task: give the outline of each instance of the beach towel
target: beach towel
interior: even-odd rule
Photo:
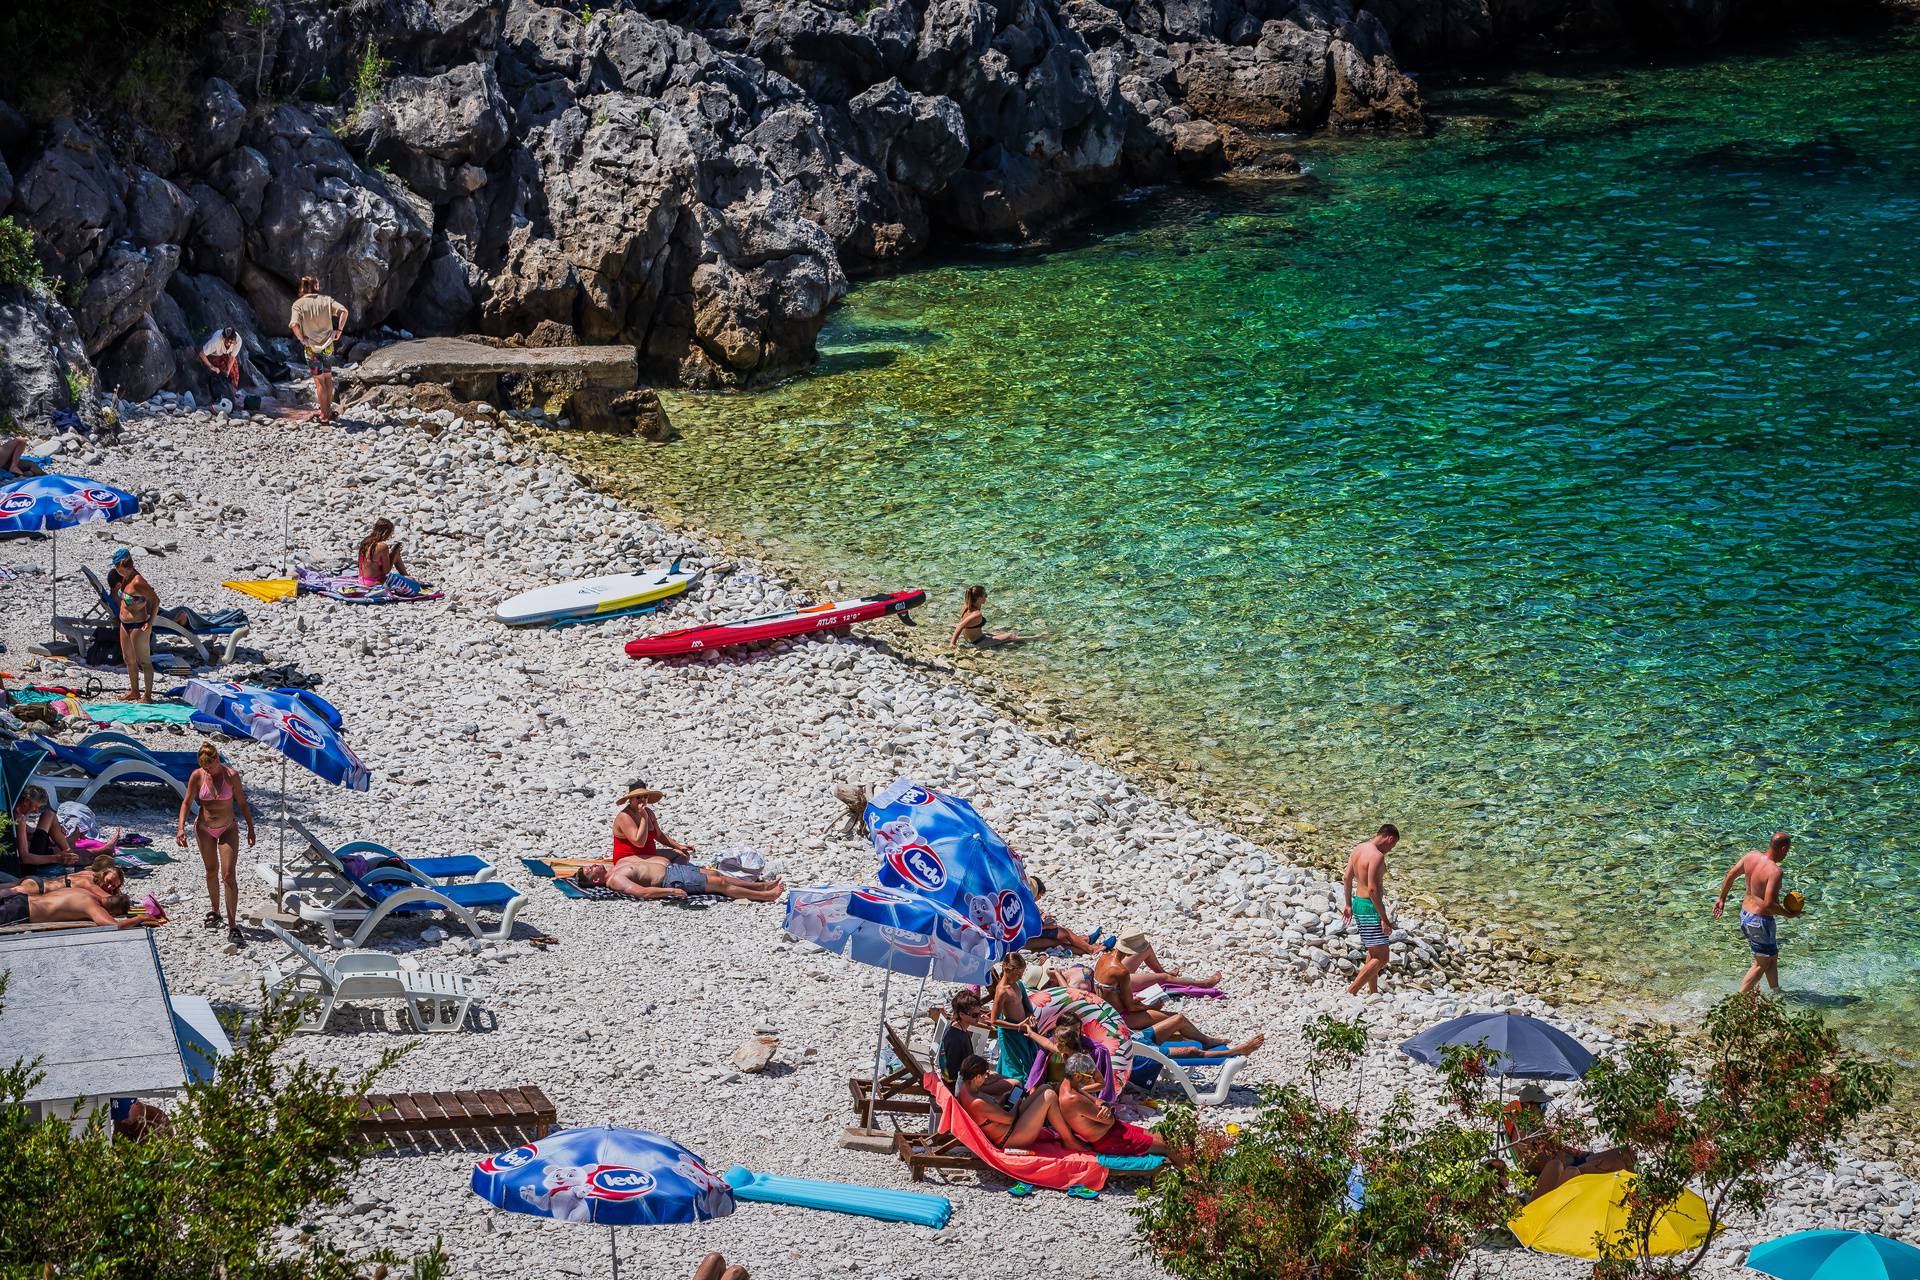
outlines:
[[[992,1144],[935,1072],[923,1076],[923,1085],[938,1103],[938,1131],[951,1134],[987,1165],[1012,1180],[1058,1190],[1082,1185],[1096,1192],[1104,1188],[1110,1169],[1094,1154],[1069,1152],[1056,1142],[1036,1143],[1031,1150],[1004,1150]]]
[[[399,573],[390,573],[381,585],[369,585],[361,582],[356,573],[324,574],[303,565],[295,565],[295,574],[299,592],[306,594],[315,594],[344,603],[373,604],[422,601],[442,598],[441,594],[430,587]]]
[[[521,858],[521,865],[530,873],[547,881],[565,896],[576,900],[641,902],[645,901],[609,888],[580,885],[571,878],[582,867],[596,865],[610,865],[611,859],[551,859]],[[683,905],[687,904],[704,905],[725,900],[722,894],[688,894],[685,898],[672,900],[673,904]]]
[[[194,719],[194,708],[182,703],[154,703],[150,704],[106,702],[88,705],[88,715],[97,722],[122,724],[151,723],[188,724]]]
[[[227,580],[221,585],[268,603],[294,599],[298,594],[299,587],[297,578],[249,580]]]
[[[1210,999],[1225,999],[1225,993],[1217,987],[1213,987],[1182,983],[1167,983],[1158,985],[1158,990],[1171,997]]]

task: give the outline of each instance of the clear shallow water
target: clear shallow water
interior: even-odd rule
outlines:
[[[1785,930],[1787,983],[1902,1057],[1920,1058],[1920,478],[1920,32],[1668,66],[1538,74],[1433,94],[1449,123],[1432,139],[1305,143],[1312,182],[1152,195],[1060,252],[958,260],[858,287],[825,333],[818,373],[765,395],[674,399],[682,443],[646,453],[647,483],[688,514],[860,586],[923,584],[936,592],[926,623],[950,627],[960,584],[988,583],[992,625],[1053,631],[1049,642],[985,659],[1127,721],[1149,755],[1200,762],[1215,784],[1313,812],[1330,848],[1391,817],[1410,837],[1396,859],[1455,912],[1523,916],[1602,956],[1634,986],[1705,1000],[1744,970],[1744,946],[1707,909],[1724,866],[1780,826],[1801,836],[1789,877],[1814,907]]]

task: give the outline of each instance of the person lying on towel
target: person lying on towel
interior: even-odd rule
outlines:
[[[1164,1141],[1144,1128],[1118,1119],[1110,1107],[1099,1099],[1102,1078],[1091,1056],[1080,1052],[1066,1060],[1066,1077],[1058,1091],[1058,1107],[1072,1135],[1098,1154],[1124,1157],[1167,1156],[1171,1153]]]
[[[86,923],[123,928],[131,928],[161,921],[142,914],[126,918],[131,903],[124,893],[109,895],[103,899],[87,889],[71,888],[30,895],[11,890],[0,892],[0,927],[25,924]]]
[[[583,867],[575,874],[575,882],[582,887],[611,889],[631,897],[647,900],[683,899],[692,894],[719,895],[730,899],[763,902],[777,901],[785,892],[783,883],[779,880],[763,883],[734,878],[704,868],[643,857],[628,857],[609,865],[596,864]]]
[[[984,1058],[976,1054],[968,1057],[960,1066],[960,1087],[955,1096],[986,1137],[1001,1149],[1029,1149],[1037,1141],[1054,1138],[1071,1151],[1088,1151],[1087,1145],[1074,1137],[1060,1111],[1057,1088],[1047,1084],[1028,1094],[1019,1089],[1000,1093],[997,1077]]]

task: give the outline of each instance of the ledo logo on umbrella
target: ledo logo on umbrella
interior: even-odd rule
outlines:
[[[537,1148],[532,1145],[523,1145],[506,1152],[487,1157],[478,1163],[477,1167],[482,1173],[504,1173],[523,1167],[532,1161],[537,1157]]]
[[[101,487],[85,487],[78,492],[81,500],[88,505],[104,509],[111,509],[119,504],[120,496],[115,490]]]
[[[12,492],[0,498],[0,517],[10,517],[20,515],[33,507],[35,499],[30,495],[22,492]]]
[[[318,749],[323,745],[324,740],[317,728],[296,713],[288,711],[281,714],[279,723],[281,731],[295,742],[310,749]]]
[[[1024,908],[1017,891],[1006,888],[998,894],[995,906],[995,915],[1002,939],[1010,943],[1022,935],[1024,920]]]
[[[896,874],[922,892],[937,892],[947,884],[946,870],[938,854],[929,846],[923,843],[911,843],[895,847],[889,852],[887,861]]]
[[[901,803],[911,806],[922,806],[932,803],[936,797],[934,791],[915,785],[910,785],[904,790],[899,798]]]
[[[602,1165],[595,1168],[588,1178],[585,1194],[592,1198],[614,1201],[625,1201],[640,1198],[653,1191],[657,1184],[653,1174],[626,1166]]]

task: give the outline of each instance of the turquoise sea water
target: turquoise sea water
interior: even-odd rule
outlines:
[[[1525,917],[1600,957],[1635,986],[1698,1001],[1729,988],[1745,967],[1744,946],[1707,909],[1725,865],[1779,827],[1800,836],[1789,875],[1814,906],[1784,930],[1787,983],[1884,1047],[1920,1059],[1920,259],[1920,32],[1750,52],[1686,66],[1578,68],[1432,92],[1446,123],[1432,138],[1303,142],[1311,181],[1149,194],[1052,254],[984,253],[859,286],[825,333],[818,372],[769,394],[672,400],[684,441],[647,454],[648,482],[687,513],[859,586],[928,585],[928,624],[950,626],[964,582],[988,583],[993,626],[1051,630],[1053,639],[987,660],[1131,725],[1148,754],[1199,761],[1217,785],[1312,812],[1332,849],[1390,817],[1408,833],[1396,861],[1457,913]]]

